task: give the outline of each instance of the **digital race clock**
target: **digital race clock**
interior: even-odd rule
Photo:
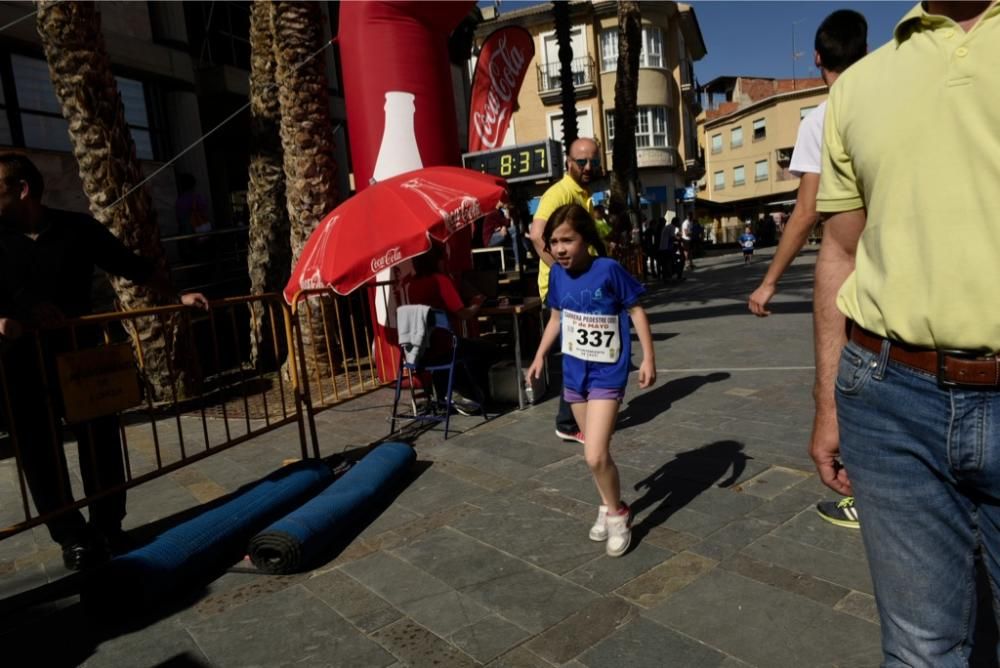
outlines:
[[[559,143],[552,139],[532,143],[479,152],[463,154],[463,167],[501,177],[511,183],[526,181],[551,180],[561,178],[564,170],[562,149]]]

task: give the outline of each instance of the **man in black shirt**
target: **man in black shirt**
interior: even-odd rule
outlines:
[[[35,336],[16,336],[19,325],[50,327],[65,318],[73,318],[92,313],[91,290],[94,267],[165,293],[170,290],[165,277],[158,276],[153,263],[131,252],[106,228],[89,216],[44,207],[40,202],[44,186],[40,172],[26,157],[14,154],[0,155],[0,289],[4,296],[0,318],[7,318],[3,328],[14,333],[5,336],[4,364],[10,408],[9,423],[17,439],[22,467],[38,513],[47,513],[73,501],[58,419],[63,409],[57,393],[46,399],[46,386],[58,387],[54,377],[54,354],[69,348],[62,332],[41,332],[41,359]],[[121,522],[125,515],[125,494],[122,490],[105,496],[90,505],[90,526],[77,509],[61,514],[46,523],[53,539],[62,545],[65,565],[74,571],[94,564],[107,557],[107,546],[122,542]],[[78,444],[81,476],[87,496],[125,482],[118,419],[112,415],[72,425]],[[83,348],[96,343],[98,331],[79,329],[76,343]],[[201,293],[183,294],[181,303],[205,309],[209,305]]]

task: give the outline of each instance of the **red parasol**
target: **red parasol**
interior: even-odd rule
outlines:
[[[346,295],[372,279],[380,272],[429,250],[432,238],[443,242],[455,232],[491,211],[506,198],[506,182],[501,178],[457,167],[431,167],[405,173],[370,186],[346,201],[325,216],[309,238],[284,290],[285,299],[291,304],[299,290],[330,287],[339,294]]]

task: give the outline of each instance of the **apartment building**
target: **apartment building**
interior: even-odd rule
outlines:
[[[693,8],[679,2],[641,2],[642,46],[638,84],[636,138],[639,172],[649,216],[683,215],[683,203],[680,199],[686,187],[704,174],[697,137],[696,118],[700,110],[693,63],[706,55],[706,48]],[[617,3],[610,0],[569,2],[572,27],[573,70],[578,135],[595,137],[604,149],[605,165],[610,167],[614,125],[615,88],[618,53]],[[509,146],[550,139],[562,142],[561,76],[551,3],[547,3],[493,16],[489,11],[475,33],[479,45],[493,30],[510,25],[520,25],[533,34],[535,51],[518,98],[518,104],[503,144]],[[549,183],[536,183],[525,188],[529,195],[541,194]],[[609,187],[606,182],[597,184],[594,191]]]
[[[705,156],[705,176],[700,186],[699,199],[705,202],[702,212],[713,219],[717,239],[722,242],[736,241],[747,219],[755,223],[758,234],[766,239],[773,235],[773,214],[789,211],[794,203],[799,181],[788,169],[801,120],[827,97],[827,90],[821,79],[778,80],[743,77],[721,77],[706,84],[703,89],[709,108],[699,120],[699,132]],[[714,97],[721,93],[726,99],[715,107]]]

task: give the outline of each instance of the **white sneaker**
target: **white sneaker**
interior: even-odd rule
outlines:
[[[608,515],[606,519],[606,524],[608,536],[606,547],[606,552],[609,557],[619,557],[625,554],[630,544],[631,533],[630,529],[631,521],[631,512],[628,506],[624,506],[625,513],[616,515]]]
[[[597,518],[594,524],[589,531],[589,539],[596,542],[601,542],[608,539],[608,531],[606,522],[607,518],[607,505],[600,505]]]

